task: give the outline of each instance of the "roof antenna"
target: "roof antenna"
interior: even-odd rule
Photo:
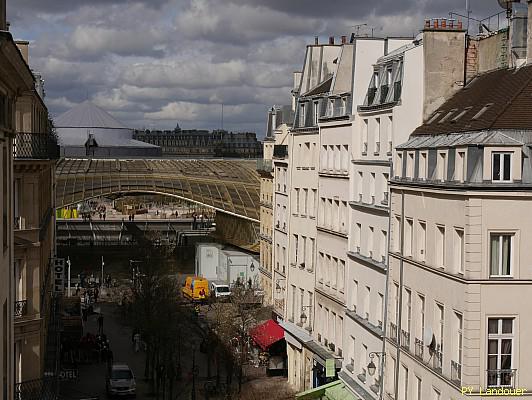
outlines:
[[[221,105],[221,130],[225,129],[223,128],[224,120],[224,106],[222,102]]]

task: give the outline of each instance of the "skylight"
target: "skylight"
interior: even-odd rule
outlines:
[[[456,122],[461,118],[474,107],[470,106],[464,109],[457,115],[451,120],[451,123],[455,123]]]
[[[488,103],[476,114],[472,117],[472,120],[476,120],[480,118],[492,105],[493,107],[493,103]]]
[[[449,111],[438,123],[443,123],[448,120],[451,116],[453,114],[457,111],[457,109],[453,109]]]
[[[437,111],[439,112],[437,112],[428,120],[427,124],[431,124],[432,123],[438,118],[439,118],[442,113],[442,112]]]

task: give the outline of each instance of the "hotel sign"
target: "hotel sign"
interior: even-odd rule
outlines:
[[[65,258],[53,258],[53,292],[56,294],[60,294],[64,293],[65,281]]]

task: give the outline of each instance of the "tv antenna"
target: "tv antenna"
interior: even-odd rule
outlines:
[[[354,28],[355,28],[355,34],[358,38],[360,31],[360,29],[363,27],[367,27],[367,23],[361,23],[363,24],[358,24],[351,27]]]

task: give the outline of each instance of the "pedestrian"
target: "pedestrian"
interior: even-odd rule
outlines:
[[[97,320],[98,329],[98,333],[100,334],[103,334],[103,326],[104,318],[102,313],[100,313]]]
[[[136,353],[138,353],[140,349],[140,335],[138,332],[134,334],[134,348]]]
[[[98,301],[99,293],[99,289],[96,287],[94,290],[94,302],[97,303]]]
[[[109,346],[107,353],[107,362],[108,368],[110,371],[113,364],[114,359],[113,352]]]

